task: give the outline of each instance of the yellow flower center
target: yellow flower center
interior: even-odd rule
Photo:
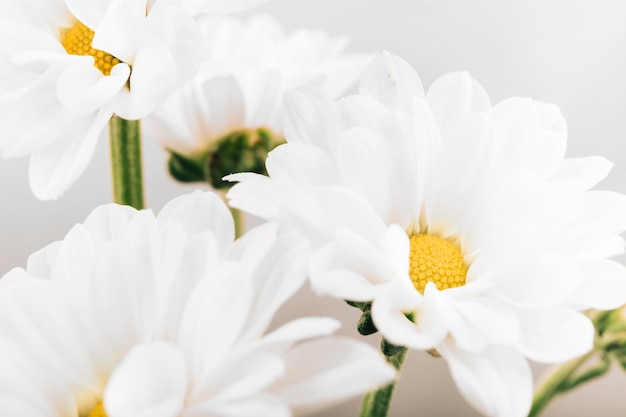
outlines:
[[[92,41],[94,36],[94,32],[79,21],[76,24],[63,33],[61,42],[68,54],[85,56],[83,55],[88,55],[94,57],[94,66],[97,68],[106,76],[110,75],[111,69],[117,64],[121,62],[119,59],[103,51],[92,48]]]
[[[87,417],[108,417],[103,404],[102,402],[99,402],[96,406],[89,414]]]
[[[424,234],[418,234],[410,237],[410,258],[409,273],[412,283],[419,292],[423,294],[427,283],[432,281],[439,290],[457,287],[465,285],[466,281],[467,267],[463,261],[463,257],[459,249],[452,243],[440,237]]]

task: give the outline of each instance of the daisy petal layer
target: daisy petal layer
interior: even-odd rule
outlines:
[[[383,336],[393,344],[418,349],[440,351],[467,401],[487,416],[523,416],[529,412],[532,381],[526,359],[559,363],[586,352],[593,347],[594,328],[580,311],[589,308],[612,309],[626,303],[626,269],[608,258],[624,253],[624,240],[619,234],[626,230],[626,196],[615,192],[590,190],[608,174],[612,164],[602,157],[566,159],[567,125],[559,109],[551,104],[515,97],[492,104],[483,87],[466,72],[449,73],[436,80],[425,93],[418,75],[405,60],[386,52],[375,57],[361,78],[359,93],[334,101],[327,93],[310,86],[288,91],[284,96],[283,123],[287,143],[270,152],[266,161],[269,177],[242,172],[225,178],[238,183],[226,195],[233,206],[279,224],[281,233],[299,234],[312,244],[309,272],[312,288],[320,294],[371,304],[372,320]]]
[[[84,223],[74,226],[63,241],[56,242],[30,256],[27,271],[15,268],[0,280],[0,359],[1,415],[87,415],[176,417],[182,414],[192,416],[289,416],[300,408],[322,408],[388,383],[396,375],[378,352],[363,343],[331,338],[339,322],[325,317],[305,317],[288,322],[276,330],[268,331],[275,313],[305,283],[309,245],[297,237],[279,233],[277,224],[265,224],[234,241],[234,224],[227,207],[216,195],[199,191],[169,201],[160,213],[111,204],[95,209]],[[300,363],[319,363],[318,368],[302,373]],[[299,388],[288,389],[292,381],[308,391],[306,400]],[[358,378],[356,386],[343,383]]]

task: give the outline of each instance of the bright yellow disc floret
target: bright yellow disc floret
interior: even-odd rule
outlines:
[[[101,402],[89,413],[88,417],[108,417],[105,410],[102,402]]]
[[[467,267],[463,261],[463,257],[459,249],[452,243],[440,237],[424,234],[417,234],[410,237],[410,259],[409,274],[414,286],[422,295],[428,281],[433,282],[440,290],[457,287],[465,285],[466,281]]]
[[[80,22],[78,22],[66,31],[62,37],[62,44],[68,54],[77,55],[88,55],[94,57],[94,65],[105,75],[110,76],[111,68],[122,61],[103,51],[92,48],[92,41],[94,36],[94,32],[86,26]]]

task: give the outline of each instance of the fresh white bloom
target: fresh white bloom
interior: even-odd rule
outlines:
[[[250,18],[245,21],[225,16],[211,16],[201,21],[208,58],[203,62],[201,70],[194,80],[167,100],[144,124],[146,136],[157,140],[166,148],[179,154],[192,157],[206,152],[212,143],[228,134],[249,129],[264,128],[282,137],[281,108],[283,92],[287,89],[313,83],[323,88],[333,97],[338,97],[355,85],[369,59],[367,55],[343,53],[348,41],[345,37],[335,38],[320,30],[299,30],[286,35],[278,22],[268,16],[261,15]]]
[[[492,106],[486,92],[466,73],[451,73],[436,80],[426,94],[415,71],[401,59],[386,52],[374,60],[360,81],[360,93],[335,102],[318,90],[307,88],[289,92],[285,99],[285,129],[287,144],[274,149],[266,163],[270,178],[252,174],[236,174],[229,178],[239,182],[229,193],[232,205],[267,219],[279,221],[284,229],[308,235],[315,249],[310,266],[311,284],[321,293],[348,300],[371,301],[374,324],[389,342],[421,350],[435,350],[444,357],[460,391],[475,408],[488,416],[527,416],[532,396],[532,376],[526,359],[549,363],[565,361],[591,350],[595,333],[591,321],[579,311],[587,308],[612,309],[626,303],[626,269],[609,258],[623,252],[625,242],[619,235],[626,227],[626,196],[614,192],[589,190],[606,176],[612,165],[602,157],[566,158],[566,123],[555,105],[513,97]]]
[[[67,417],[288,416],[295,412],[313,410],[372,389],[393,379],[394,372],[374,348],[356,341],[329,336],[339,325],[334,319],[317,317],[299,318],[268,332],[274,313],[305,282],[307,244],[291,236],[277,234],[276,225],[266,224],[233,242],[233,221],[225,205],[213,194],[198,192],[170,201],[158,215],[114,204],[97,208],[83,223],[75,226],[63,240],[52,244],[29,257],[27,270],[15,269],[0,279],[0,415],[16,417]]]
[[[3,1],[0,5],[0,111],[0,155],[4,158],[31,155],[29,178],[32,191],[39,199],[55,199],[75,182],[89,163],[97,142],[112,115],[134,120],[142,118],[149,114],[175,90],[190,80],[196,73],[203,56],[202,35],[197,19],[204,13],[241,9],[261,2],[254,0],[215,0],[211,1],[173,0],[22,0],[18,1]]]

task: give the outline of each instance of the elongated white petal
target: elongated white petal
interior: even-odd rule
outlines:
[[[29,169],[29,182],[34,195],[43,200],[56,199],[75,182],[86,168],[90,161],[101,133],[112,114],[106,111],[100,111],[97,115],[91,116],[81,121],[68,132],[62,143],[54,143],[43,149],[39,150],[31,155]]]
[[[414,97],[424,98],[424,90],[421,81],[413,68],[404,60],[385,51],[373,60],[364,72],[360,80],[359,91],[362,94],[376,99],[387,107],[396,110],[401,110],[408,113],[410,112]]]
[[[429,89],[427,93],[427,99],[436,121],[441,131],[445,134],[458,123],[473,113],[486,111],[490,109],[491,103],[483,87],[467,73],[463,72],[456,72],[447,74],[437,79]]]
[[[154,343],[135,346],[124,358],[112,374],[104,393],[104,404],[107,415],[119,417],[173,417],[178,416],[183,408],[188,387],[187,372],[182,354],[175,346],[165,342]],[[127,394],[132,391],[132,395]]]
[[[311,412],[321,408],[366,391],[375,389],[391,381],[395,376],[395,370],[385,362],[381,354],[370,346],[350,339],[328,338],[298,345],[286,357],[287,368],[285,377],[272,388],[272,392],[287,403],[298,413]]]
[[[197,191],[190,194],[181,196],[168,202],[159,213],[157,218],[160,224],[175,223],[184,227],[187,234],[192,235],[207,230],[212,231],[215,235],[220,246],[224,247],[232,243],[234,239],[234,225],[232,217],[224,203],[217,196],[213,194]]]
[[[601,259],[590,261],[583,264],[583,278],[579,287],[572,296],[571,301],[583,308],[610,309],[614,309],[626,304],[626,268],[621,264],[612,260]]]
[[[522,417],[527,415],[531,405],[532,395],[532,377],[530,369],[525,359],[513,349],[500,347],[493,347],[481,353],[470,353],[462,351],[450,344],[445,343],[437,349],[446,360],[457,386],[467,401],[483,414],[490,417]]]
[[[551,308],[551,309],[523,312],[520,317],[522,325],[522,337],[520,341],[520,349],[523,354],[530,359],[538,362],[551,363],[563,362],[584,354],[592,349],[595,331],[592,322],[582,313],[563,308]]]
[[[57,85],[57,93],[60,103],[66,108],[77,114],[88,114],[96,111],[112,99],[126,84],[130,75],[131,71],[128,65],[122,63],[115,66],[112,70],[110,76],[103,76],[101,72],[95,67],[89,58],[85,58],[85,62],[81,62],[67,68],[60,74]]]

